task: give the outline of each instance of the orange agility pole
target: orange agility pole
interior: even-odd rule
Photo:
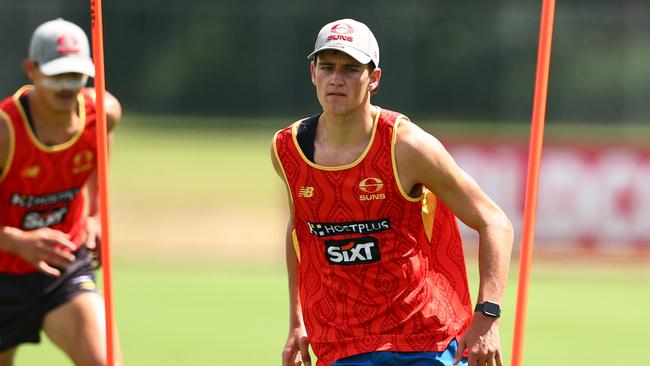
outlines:
[[[518,289],[515,316],[515,326],[513,338],[512,366],[518,366],[522,365],[524,338],[528,293],[534,234],[540,166],[542,149],[550,63],[555,6],[555,0],[543,0],[542,8],[534,98],[529,153],[525,198],[524,217],[522,232],[522,242],[520,260]]]
[[[103,286],[105,310],[107,365],[114,366],[114,331],[112,291],[112,282],[110,246],[110,233],[108,187],[108,156],[107,127],[104,100],[105,92],[103,38],[102,5],[102,0],[91,0],[91,16],[93,56],[95,67],[95,76],[94,83],[96,94],[96,105],[98,156],[99,203],[101,222],[101,256],[103,271]]]

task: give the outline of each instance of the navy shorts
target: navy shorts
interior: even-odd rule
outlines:
[[[393,366],[452,366],[457,346],[457,342],[454,338],[445,351],[439,352],[403,352],[381,351],[365,353],[344,358],[333,363],[332,366]],[[467,366],[467,359],[462,359],[457,365],[462,366]]]
[[[92,257],[86,247],[82,246],[75,254],[75,262],[57,278],[47,276],[39,272],[20,275],[0,273],[0,352],[7,350],[22,343],[40,343],[40,333],[45,315],[60,305],[64,304],[77,295],[86,292],[96,292],[96,288]]]

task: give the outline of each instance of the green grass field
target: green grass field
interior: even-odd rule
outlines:
[[[132,365],[278,365],[280,353],[287,331],[286,281],[281,267],[273,266],[265,268],[212,266],[171,268],[167,266],[117,265],[115,278],[116,316],[120,329],[125,363]],[[525,357],[526,365],[624,365],[639,364],[639,353],[645,348],[650,321],[644,305],[650,301],[650,271],[646,268],[601,268],[593,265],[565,266],[542,264],[536,266],[532,277]],[[26,346],[19,352],[18,365],[68,365],[64,357],[47,342],[39,347]],[[509,361],[512,336],[516,272],[512,273],[501,326],[504,352]]]
[[[270,222],[269,229],[283,222],[284,198],[281,184],[269,164],[269,146],[273,131],[259,129],[183,130],[182,120],[161,122],[165,129],[151,128],[157,121],[127,118],[118,131],[111,167],[115,314],[118,322],[126,365],[278,365],[287,330],[287,288],[282,259],[282,227],[256,234],[247,226],[252,219]],[[643,364],[640,354],[645,349],[650,320],[645,307],[650,301],[650,266],[557,261],[535,263],[530,294],[525,359],[527,366],[600,364],[615,365]],[[64,356],[45,340],[40,346],[23,346],[18,353],[17,365],[69,365]],[[517,264],[513,263],[503,314],[501,330],[506,363],[510,360]],[[475,259],[468,261],[474,293],[477,279]],[[226,232],[241,229],[243,240]]]

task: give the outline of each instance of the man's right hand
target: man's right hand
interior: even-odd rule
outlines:
[[[290,328],[289,335],[284,347],[282,355],[282,366],[299,366],[303,364],[306,366],[311,366],[311,359],[309,351],[309,342],[306,331],[303,325]]]
[[[61,272],[58,268],[64,269],[71,265],[75,258],[71,252],[75,250],[76,246],[70,239],[69,235],[60,231],[48,228],[43,228],[31,231],[23,231],[15,229],[12,234],[14,244],[12,248],[11,252],[36,267],[42,272],[50,276],[55,277],[60,276]]]

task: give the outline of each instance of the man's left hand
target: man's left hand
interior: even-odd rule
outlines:
[[[95,269],[101,267],[101,224],[98,217],[89,216],[86,221],[86,227],[87,233],[86,246],[91,252],[93,259]]]
[[[455,357],[453,364],[459,363],[466,349],[468,352],[468,365],[477,366],[482,366],[486,365],[491,366],[503,366],[501,351],[501,345],[499,331],[499,319],[476,312],[474,316],[469,328],[459,341],[459,345]]]

